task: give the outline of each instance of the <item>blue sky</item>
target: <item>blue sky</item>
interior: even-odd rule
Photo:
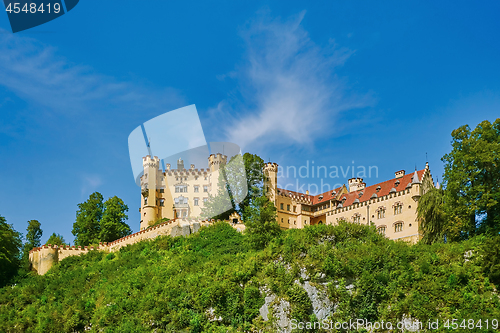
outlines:
[[[105,1],[82,1],[69,13],[47,24],[16,34],[11,33],[6,13],[0,15],[0,213],[19,231],[25,232],[28,219],[39,219],[44,230],[43,243],[53,231],[62,234],[67,241],[73,242],[72,228],[78,203],[85,201],[93,191],[100,191],[106,198],[117,195],[129,206],[129,223],[134,231],[139,231],[140,192],[134,180],[128,154],[127,138],[132,130],[146,121],[170,110],[196,103],[207,141],[229,141],[282,166],[322,165],[328,167],[377,166],[379,174],[365,179],[368,185],[388,179],[399,169],[423,168],[427,157],[435,180],[443,174],[442,155],[450,151],[451,131],[464,124],[475,125],[485,119],[492,121],[500,115],[500,30],[498,2],[393,2],[373,3],[354,1],[347,2],[265,1],[173,2],[156,0],[144,2],[109,0]],[[341,177],[322,181],[333,185],[347,181]],[[319,184],[322,180],[317,177],[300,181]]]

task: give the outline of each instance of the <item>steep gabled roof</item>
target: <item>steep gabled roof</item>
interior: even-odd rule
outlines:
[[[394,178],[386,181],[369,186],[361,190],[346,193],[339,195],[340,192],[344,186],[336,188],[336,189],[313,196],[313,195],[304,194],[299,192],[291,191],[278,188],[278,195],[284,194],[288,196],[288,193],[301,197],[302,196],[307,199],[310,200],[312,205],[319,204],[323,202],[327,202],[333,199],[339,199],[342,203],[342,207],[346,207],[352,205],[355,201],[357,199],[356,203],[367,201],[375,197],[381,197],[391,193],[403,191],[414,182],[415,175],[417,175],[419,184],[424,176],[425,169],[422,169],[398,178]],[[332,194],[334,190],[336,193]]]
[[[412,183],[413,178],[415,174],[411,173],[399,178],[395,178],[376,184],[369,186],[362,190],[355,191],[342,195],[340,199],[341,200],[345,198],[345,203],[344,201],[343,208],[352,204],[357,197],[361,203],[362,202],[370,200],[374,194],[378,197],[381,197],[389,194],[393,188],[398,192],[406,189],[407,185]],[[423,170],[415,171],[415,172],[421,180],[426,169],[421,169]],[[399,183],[396,187],[396,181],[399,181]]]

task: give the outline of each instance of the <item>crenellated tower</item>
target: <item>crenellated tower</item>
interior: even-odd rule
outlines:
[[[142,230],[148,227],[149,222],[156,220],[158,215],[157,194],[157,188],[159,188],[159,176],[161,172],[159,168],[160,164],[160,159],[156,156],[152,157],[148,155],[143,158],[143,165],[144,173],[141,179],[141,222],[140,229]]]
[[[277,182],[278,164],[276,163],[269,162],[264,164],[263,172],[264,174],[264,190],[270,201],[276,205]]]
[[[211,154],[209,157],[210,183],[210,191],[211,195],[216,196],[218,191],[218,183],[220,171],[221,168],[226,165],[227,161],[227,156],[219,153],[215,154]]]
[[[226,165],[227,161],[227,156],[219,153],[215,154],[211,154],[209,157],[209,167],[211,172],[214,172],[219,170],[221,166],[222,166]]]

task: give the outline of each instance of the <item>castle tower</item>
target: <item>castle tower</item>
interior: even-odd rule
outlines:
[[[419,201],[418,200],[422,194],[421,191],[421,180],[420,180],[416,169],[412,178],[412,182],[411,191],[412,197],[415,201]]]
[[[143,158],[143,163],[144,173],[141,180],[141,222],[140,229],[142,230],[148,227],[150,221],[155,221],[158,216],[157,198],[156,191],[159,185],[158,182],[158,176],[160,172],[159,168],[160,162],[159,158],[155,155],[152,159],[149,155]]]
[[[363,179],[361,178],[350,178],[352,179],[348,179],[349,192],[351,192],[363,189],[365,188],[366,183],[363,183]]]
[[[209,157],[209,166],[210,170],[212,173],[219,170],[221,166],[222,166],[226,165],[227,161],[227,156],[219,153],[215,154],[211,154]]]
[[[221,167],[225,166],[227,162],[227,156],[219,153],[215,154],[211,154],[208,159],[209,160],[210,178],[210,193],[212,196],[216,196],[218,191],[218,184],[220,171]]]
[[[264,164],[263,172],[264,174],[264,190],[270,201],[276,205],[277,183],[278,164],[276,163],[269,162]]]

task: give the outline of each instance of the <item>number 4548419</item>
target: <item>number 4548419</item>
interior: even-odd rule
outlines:
[[[31,4],[26,3],[21,7],[21,3],[9,3],[6,9],[7,12],[16,14],[21,12],[28,13],[42,13],[46,12],[51,13],[51,12],[56,14],[60,12],[62,6],[58,3],[49,3],[45,4],[41,3],[38,7],[36,3],[29,3]]]

